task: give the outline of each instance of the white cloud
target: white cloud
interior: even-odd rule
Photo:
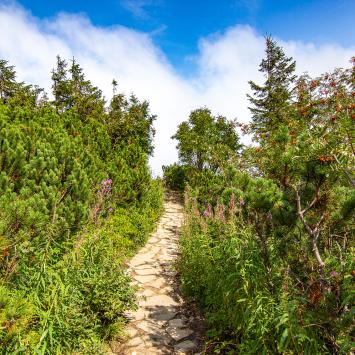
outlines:
[[[121,0],[121,5],[134,16],[138,18],[148,18],[149,16],[148,12],[146,8],[154,4],[154,0]]]
[[[213,112],[246,122],[249,118],[246,95],[249,88],[247,80],[262,80],[257,68],[264,53],[264,38],[249,26],[235,26],[223,32],[200,40],[198,53],[194,60],[198,72],[194,78],[186,78],[177,74],[162,51],[154,44],[151,35],[120,26],[103,28],[92,25],[86,17],[79,15],[60,14],[52,20],[39,20],[33,17],[22,8],[14,6],[0,6],[0,54],[0,58],[6,59],[16,66],[19,79],[50,89],[50,72],[55,64],[55,57],[58,53],[65,58],[76,57],[90,80],[104,92],[108,99],[112,91],[111,84],[113,77],[119,81],[119,89],[127,94],[133,92],[141,99],[149,100],[152,112],[158,115],[156,123],[155,155],[151,160],[151,165],[154,172],[160,172],[161,165],[169,164],[177,159],[174,141],[170,140],[180,122],[186,119],[192,109],[205,105],[211,108]],[[345,48],[334,44],[319,46],[309,43],[280,41],[288,55],[292,55],[297,61],[300,72],[307,71],[314,75],[331,70],[337,66],[347,66],[350,58],[354,52],[354,48]]]

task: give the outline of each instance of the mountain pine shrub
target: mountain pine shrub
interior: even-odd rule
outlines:
[[[124,269],[124,263],[146,239],[154,227],[162,209],[162,189],[160,181],[152,179],[148,165],[148,156],[152,153],[153,121],[147,101],[142,104],[134,97],[124,110],[127,131],[124,137],[113,137],[112,127],[119,118],[112,116],[113,109],[106,107],[100,90],[93,86],[74,59],[69,67],[64,60],[58,58],[57,68],[52,72],[54,101],[50,101],[38,88],[17,83],[14,69],[4,61],[0,61],[0,291],[0,347],[4,353],[26,353],[57,354],[70,353],[97,354],[101,352],[103,342],[121,333],[125,321],[124,312],[135,307],[134,293]],[[142,129],[133,125],[138,116]]]

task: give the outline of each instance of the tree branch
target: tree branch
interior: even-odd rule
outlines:
[[[58,202],[55,203],[53,210],[52,222],[53,224],[56,218],[56,214],[57,208],[61,202],[65,197],[69,191],[69,188],[66,188],[62,193],[60,198],[59,198]]]
[[[297,213],[300,219],[311,239],[312,245],[312,249],[320,267],[323,268],[325,265],[320,255],[317,243],[320,232],[320,226],[324,219],[327,213],[324,212],[314,228],[313,230],[307,222],[305,218],[304,213],[310,209],[318,199],[319,191],[319,186],[317,189],[316,196],[310,204],[306,209],[302,210],[300,193],[297,187],[291,186],[295,191],[296,195],[296,199]]]
[[[319,194],[320,186],[317,186],[316,193],[314,198],[308,206],[309,207],[307,207],[301,211],[303,215],[310,209],[314,206],[314,205],[319,199]]]

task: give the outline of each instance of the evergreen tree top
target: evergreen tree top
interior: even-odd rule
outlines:
[[[295,70],[296,64],[292,57],[287,57],[282,48],[270,37],[266,37],[266,44],[265,57],[260,63],[259,71],[263,73],[266,80],[262,85],[257,84],[251,80],[249,83],[253,91],[253,95],[248,95],[248,99],[253,106],[249,107],[252,114],[251,130],[255,135],[255,139],[260,141],[260,134],[267,133],[281,123],[285,121],[291,101],[293,89],[293,85],[296,79]]]

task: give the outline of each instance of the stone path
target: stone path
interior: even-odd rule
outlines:
[[[131,321],[127,328],[128,339],[118,353],[128,355],[184,354],[193,354],[197,347],[198,342],[194,331],[189,325],[191,320],[183,314],[183,301],[177,289],[176,276],[174,265],[178,251],[177,241],[180,227],[183,220],[183,206],[170,192],[165,199],[165,210],[156,231],[150,238],[147,243],[129,263],[129,271],[138,289],[137,295],[139,309],[130,314]]]

